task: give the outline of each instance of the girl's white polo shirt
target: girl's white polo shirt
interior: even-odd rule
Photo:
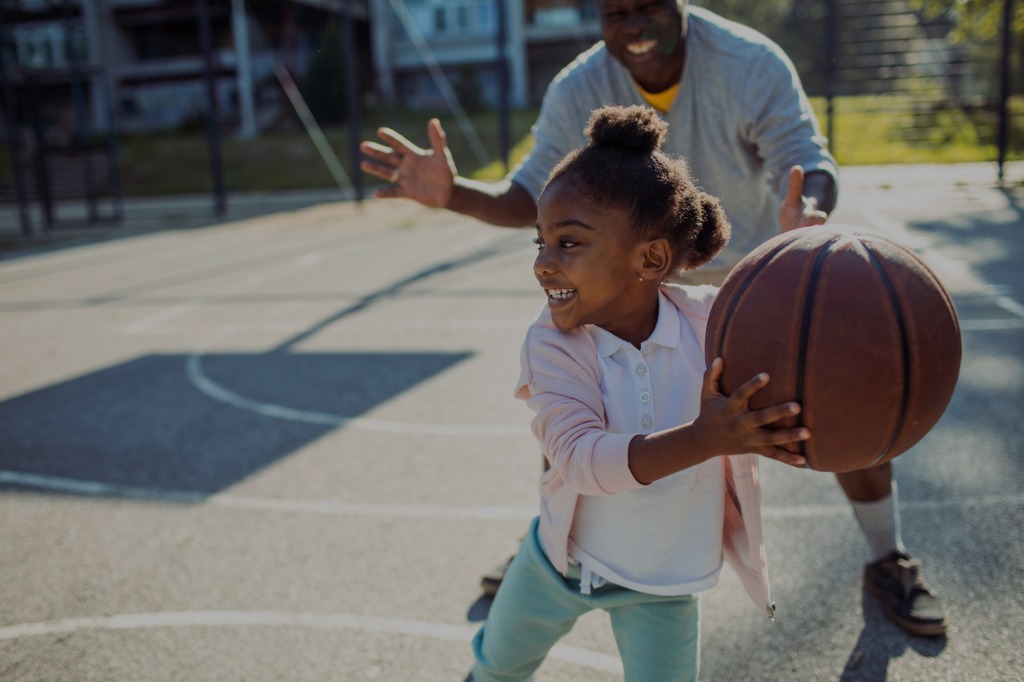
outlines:
[[[642,487],[610,495],[581,495],[577,503],[568,545],[571,560],[581,563],[583,592],[606,581],[644,593],[663,595],[693,594],[716,585],[722,562],[725,473],[722,458],[717,457]],[[706,366],[700,343],[685,316],[663,293],[659,293],[659,314],[654,333],[638,348],[597,326],[588,329],[595,340],[602,380],[601,389],[609,432],[645,434],[691,422],[699,415],[702,378]]]

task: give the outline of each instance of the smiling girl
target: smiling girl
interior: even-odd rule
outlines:
[[[713,258],[729,238],[729,225],[716,199],[696,188],[683,161],[659,151],[667,128],[652,109],[638,106],[599,108],[588,123],[589,145],[566,156],[551,174],[538,202],[536,277],[548,302],[529,330],[521,352],[522,371],[516,393],[536,414],[532,426],[550,466],[541,479],[541,509],[497,593],[487,620],[474,639],[475,682],[527,680],[559,638],[569,631],[579,616],[595,607],[608,611],[628,680],[697,680],[699,665],[698,593],[716,585],[724,558],[733,566],[756,605],[772,615],[760,519],[757,454],[799,467],[805,460],[779,446],[810,437],[807,429],[769,429],[766,425],[800,411],[794,402],[750,411],[748,400],[769,381],[764,373],[752,378],[730,397],[719,393],[720,358],[706,368],[702,348],[707,318],[716,289],[684,287],[662,283],[671,273],[696,268]]]

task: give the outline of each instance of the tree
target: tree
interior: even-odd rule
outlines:
[[[952,24],[953,28],[949,36],[950,40],[956,43],[960,43],[968,41],[985,42],[998,39],[1002,30],[1002,19],[1006,0],[910,0],[911,5],[929,19],[944,18]],[[1018,0],[1015,5],[1012,21],[1012,30],[1017,42],[1024,34],[1024,3]]]
[[[1007,0],[910,0],[911,5],[927,19],[940,19],[952,25],[948,36],[950,43],[960,47],[961,51],[974,66],[972,71],[979,80],[986,81],[985,89],[994,94],[999,90],[996,84],[1001,70],[1003,19]],[[1010,80],[1011,94],[1022,92],[1021,68],[1024,64],[1024,0],[1016,0],[1010,26],[1011,32],[1010,73],[1018,75]]]

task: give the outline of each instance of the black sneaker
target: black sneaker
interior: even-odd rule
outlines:
[[[899,551],[895,551],[889,555],[865,566],[864,577],[865,587],[882,601],[888,616],[905,630],[914,635],[934,637],[942,636],[946,633],[947,619],[940,601],[921,574],[921,562]]]
[[[511,562],[514,556],[496,566],[481,578],[481,587],[486,595],[494,596],[497,592]]]

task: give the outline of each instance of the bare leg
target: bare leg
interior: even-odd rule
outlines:
[[[876,467],[858,471],[836,474],[836,479],[850,502],[873,556],[872,561],[866,565],[864,577],[866,588],[880,599],[889,617],[910,633],[925,636],[939,636],[945,634],[947,619],[940,600],[921,574],[921,563],[908,555],[902,542],[898,504],[898,489],[890,462]]]
[[[850,502],[875,502],[883,499],[891,494],[892,484],[892,465],[890,461],[876,467],[855,471],[835,474],[837,480]]]

